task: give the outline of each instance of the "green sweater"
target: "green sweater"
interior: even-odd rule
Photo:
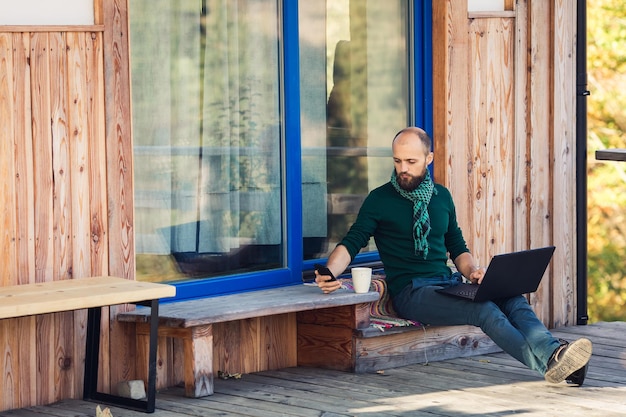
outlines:
[[[415,278],[429,278],[451,275],[451,269],[447,266],[448,252],[451,259],[455,259],[458,255],[469,251],[457,221],[455,207],[449,190],[441,185],[435,183],[435,190],[428,207],[431,225],[431,230],[428,237],[429,251],[426,259],[414,254],[414,242],[412,234],[413,213],[412,202],[400,195],[389,182],[371,191],[362,206],[355,222],[339,244],[344,245],[353,259],[362,248],[366,246],[371,236],[373,236],[385,269],[387,283],[391,296],[396,295]]]

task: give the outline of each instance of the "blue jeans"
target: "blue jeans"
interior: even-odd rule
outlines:
[[[479,327],[504,351],[531,369],[535,370],[543,375],[546,371],[548,362],[552,354],[561,343],[555,338],[538,318],[524,296],[519,296],[487,302],[473,302],[437,293],[436,289],[458,283],[461,279],[460,274],[456,273],[451,277],[440,277],[424,279],[415,279],[393,298],[393,304],[396,311],[401,317],[418,321],[423,324],[434,325],[473,325]]]

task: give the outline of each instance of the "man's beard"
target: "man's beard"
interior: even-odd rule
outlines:
[[[418,176],[414,176],[407,173],[403,173],[409,177],[407,178],[402,177],[401,174],[396,173],[396,179],[399,186],[404,190],[410,192],[415,190],[421,183],[425,177],[425,171],[423,175]]]

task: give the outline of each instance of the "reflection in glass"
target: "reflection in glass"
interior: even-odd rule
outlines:
[[[140,280],[171,280],[221,275],[283,266],[283,237],[281,189],[281,146],[279,94],[278,13],[276,0],[221,1],[217,0],[130,0],[133,126],[135,183],[137,276]]]
[[[406,0],[377,1],[373,0],[314,0],[300,3],[300,38],[303,214],[304,258],[309,259],[327,256],[353,223],[363,200],[370,190],[388,181],[393,168],[391,157],[391,141],[396,132],[409,124],[408,45],[408,5]],[[376,250],[372,242],[366,250]]]

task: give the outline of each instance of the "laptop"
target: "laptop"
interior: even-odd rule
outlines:
[[[542,247],[544,248],[533,249],[497,255],[492,258],[480,285],[465,283],[436,290],[440,293],[473,301],[479,302],[515,296],[536,291],[555,250],[554,246]]]

